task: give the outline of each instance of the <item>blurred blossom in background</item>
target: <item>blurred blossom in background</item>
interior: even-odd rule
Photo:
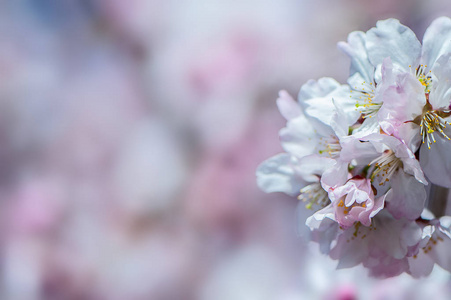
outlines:
[[[279,194],[267,195],[257,189],[254,170],[263,159],[282,151],[278,142],[278,130],[285,124],[275,105],[278,89],[285,89],[295,95],[305,81],[325,76],[334,77],[344,82],[348,74],[348,60],[335,46],[353,30],[368,30],[379,19],[394,17],[421,34],[436,16],[451,14],[451,4],[446,0],[419,1],[285,0],[274,1],[258,0],[235,1],[221,0],[92,0],[68,1],[46,0],[5,0],[0,3],[0,223],[0,299],[118,299],[285,300],[302,299],[350,300],[355,299],[449,299],[451,294],[451,275],[437,267],[429,278],[414,280],[407,275],[385,280],[370,279],[362,268],[335,271],[336,263],[319,254],[318,247],[307,243],[308,229],[299,221],[308,213],[295,199]]]

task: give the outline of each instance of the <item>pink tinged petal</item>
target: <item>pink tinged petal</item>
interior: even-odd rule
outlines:
[[[335,208],[335,217],[338,223],[344,228],[350,228],[355,222],[359,222],[366,226],[371,226],[371,218],[375,216],[383,207],[384,203],[384,197],[380,197],[374,200],[374,194],[372,189],[370,179],[350,179],[345,185],[329,190],[329,196]]]
[[[441,55],[446,54],[451,52],[451,19],[447,17],[440,17],[433,21],[430,26],[426,30],[423,38],[422,55],[422,63],[428,66],[427,70],[432,68],[434,70],[434,65],[437,60]]]
[[[356,192],[359,192],[356,196],[356,202],[358,203],[362,203],[370,198],[374,198],[373,190],[372,189],[370,180],[362,178],[363,179],[354,179],[350,180],[350,183],[354,181],[357,188]]]
[[[352,200],[349,202],[347,203],[354,203],[361,204],[370,200],[372,200],[370,195],[368,191],[358,189],[360,188],[360,187],[356,189],[350,194],[347,195],[350,196],[352,195]],[[368,205],[369,208],[372,205]]]
[[[383,104],[378,113],[378,119],[382,130],[388,134],[403,139],[403,136],[400,136],[400,132],[399,128],[409,121],[413,121],[417,116],[422,114],[422,110],[426,102],[424,91],[424,88],[414,75],[408,73],[404,73],[397,76],[396,85],[393,85],[386,89],[382,96],[383,98]]]
[[[351,63],[350,76],[354,75],[355,73],[359,73],[364,81],[373,82],[374,66],[370,63],[366,49],[365,45],[365,41],[366,37],[364,32],[356,31],[349,34],[347,43],[345,42],[338,42],[338,48],[348,55],[351,59]]]
[[[378,205],[378,209],[379,207],[381,208],[376,211],[372,211],[373,205],[368,205],[367,208],[359,207],[352,207],[349,213],[351,215],[355,222],[359,222],[368,227],[371,225],[371,218],[381,210],[383,208]]]
[[[389,19],[382,21],[378,21],[375,28],[370,29],[367,33],[366,37],[366,46],[370,62],[375,66],[381,64],[386,57],[390,57],[393,63],[405,70],[409,70],[409,66],[417,66],[419,61],[421,50],[421,45],[412,30],[405,26],[395,19]]]
[[[295,118],[301,115],[302,113],[301,109],[299,105],[285,90],[281,90],[280,92],[279,90],[279,97],[277,100],[277,105],[279,110],[282,115],[286,120],[290,120]]]
[[[397,114],[394,116],[398,116],[398,120],[402,122],[412,120],[417,116],[421,114],[423,108],[426,103],[426,100],[424,92],[424,87],[416,77],[410,73],[404,73],[396,76],[396,84],[391,91],[384,95],[384,106],[387,102],[392,108],[395,104],[392,102],[398,102],[398,107],[402,112],[401,114]],[[402,99],[400,104],[399,102],[400,99],[395,99],[400,96]],[[401,104],[406,106],[399,106]],[[389,93],[393,91],[393,94]]]
[[[432,144],[430,149],[424,145],[420,148],[420,164],[427,178],[434,184],[448,188],[451,188],[451,141],[445,138],[438,134],[435,135],[436,143]],[[451,136],[451,126],[448,126],[444,132],[449,136]]]
[[[354,222],[359,222],[368,227],[371,225],[372,219],[377,213],[383,209],[384,205],[385,195],[374,199],[370,198],[367,198],[366,203],[366,208],[361,207],[357,206],[351,208],[348,215],[350,220],[354,221],[350,224],[346,224],[348,227],[354,224]]]
[[[328,190],[329,196],[332,202],[338,201],[340,198],[354,190],[355,190],[355,184],[352,182],[348,182],[345,184]]]
[[[272,157],[262,163],[257,169],[256,173],[258,186],[266,193],[277,192],[282,192],[294,196],[299,194],[300,189],[306,185],[306,183],[299,173],[296,170],[297,160],[288,154],[283,153]]]
[[[408,264],[407,259],[396,259],[387,256],[387,257],[380,258],[374,266],[370,267],[370,273],[369,271],[370,276],[378,278],[388,278],[392,277],[397,276],[408,270]]]
[[[354,213],[349,213],[345,214],[344,211],[345,207],[336,207],[336,215],[335,217],[340,226],[344,229],[347,229],[353,226],[358,220],[358,213],[357,209],[354,209]],[[367,226],[369,225],[364,225]]]
[[[381,80],[378,85],[377,90],[377,94],[382,94],[387,88],[395,83],[396,77],[395,72],[396,74],[400,73],[398,69],[394,68],[393,63],[390,57],[387,57],[383,59],[381,67]],[[382,102],[382,100],[378,100],[376,96],[376,100],[379,102]]]
[[[416,180],[413,176],[407,174],[402,171],[399,171],[390,178],[391,189],[387,193],[386,199],[388,211],[397,219],[404,218],[411,220],[417,219],[421,214],[423,210],[427,195],[424,185]]]

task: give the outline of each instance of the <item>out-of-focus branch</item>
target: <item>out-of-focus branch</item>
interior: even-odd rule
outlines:
[[[433,184],[431,184],[431,188],[429,192],[428,209],[438,218],[445,215],[447,203],[449,189]]]

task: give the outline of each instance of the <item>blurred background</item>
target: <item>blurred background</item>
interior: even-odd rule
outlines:
[[[393,299],[451,299],[451,275],[437,267],[429,278],[414,280],[407,275],[385,280],[370,279],[362,268],[335,271],[336,263],[319,254],[317,245],[308,243],[308,230],[301,222],[309,213],[294,199],[281,194],[266,195],[255,186],[255,170],[259,163],[282,150],[278,140],[278,131],[285,123],[275,104],[278,90],[285,89],[294,96],[306,80],[329,76],[345,83],[350,61],[336,49],[336,43],[347,38],[348,32],[372,28],[378,19],[394,17],[412,28],[421,40],[424,30],[436,16],[451,14],[451,3],[446,0],[361,0],[244,0],[240,1],[222,0],[1,0],[0,8],[0,299],[191,300]]]

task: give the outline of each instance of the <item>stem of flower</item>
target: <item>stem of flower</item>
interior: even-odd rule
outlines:
[[[448,195],[449,189],[444,187],[439,186],[431,183],[431,187],[429,192],[428,205],[428,209],[434,214],[436,218],[439,218],[445,215],[446,211]]]

